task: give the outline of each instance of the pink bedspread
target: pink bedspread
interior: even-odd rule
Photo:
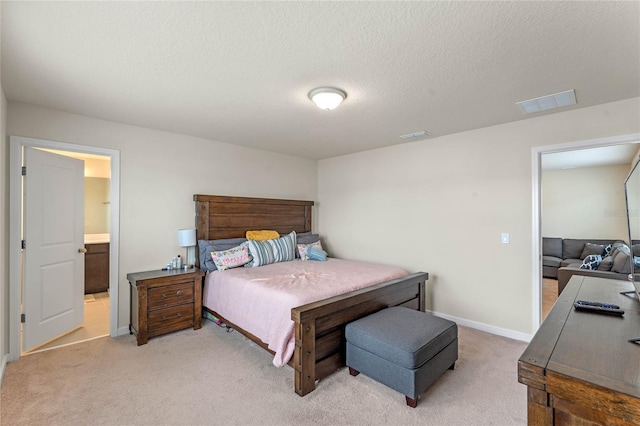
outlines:
[[[329,258],[326,262],[298,260],[278,263],[252,268],[243,267],[221,271],[209,272],[206,277],[203,295],[203,305],[245,330],[260,338],[276,354],[272,363],[279,367],[285,365],[293,354],[295,348],[294,333],[294,323],[291,319],[292,308],[407,275],[407,272],[399,268],[373,264]]]

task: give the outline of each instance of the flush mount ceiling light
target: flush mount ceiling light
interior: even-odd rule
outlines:
[[[572,105],[576,104],[576,99],[574,89],[553,94],[516,103],[520,108],[524,114],[528,114],[542,111],[550,109]]]
[[[328,111],[332,110],[338,107],[347,96],[345,92],[339,89],[330,87],[321,87],[312,90],[308,95],[311,100],[321,109]]]

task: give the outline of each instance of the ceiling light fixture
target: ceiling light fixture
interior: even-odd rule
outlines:
[[[338,107],[348,95],[345,92],[339,89],[330,87],[321,87],[311,90],[308,95],[311,100],[321,109],[328,111],[332,110]]]

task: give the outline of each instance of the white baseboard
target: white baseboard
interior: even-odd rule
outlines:
[[[6,367],[7,363],[8,354],[2,354],[2,358],[0,360],[0,385],[1,387],[2,383]]]
[[[450,320],[460,325],[476,329],[493,334],[521,341],[530,342],[533,336],[533,335],[493,326],[486,324],[466,319],[431,311],[427,311],[436,316]]]
[[[121,327],[117,329],[117,336],[120,336],[130,334],[129,327],[127,326],[125,327]]]

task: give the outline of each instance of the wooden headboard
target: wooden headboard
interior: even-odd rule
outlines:
[[[195,194],[193,198],[195,202],[196,218],[196,240],[207,240],[245,237],[246,231],[251,230],[276,230],[282,235],[295,231],[299,233],[311,231],[313,201],[289,200],[207,195]],[[199,250],[196,250],[196,263],[199,267]]]

